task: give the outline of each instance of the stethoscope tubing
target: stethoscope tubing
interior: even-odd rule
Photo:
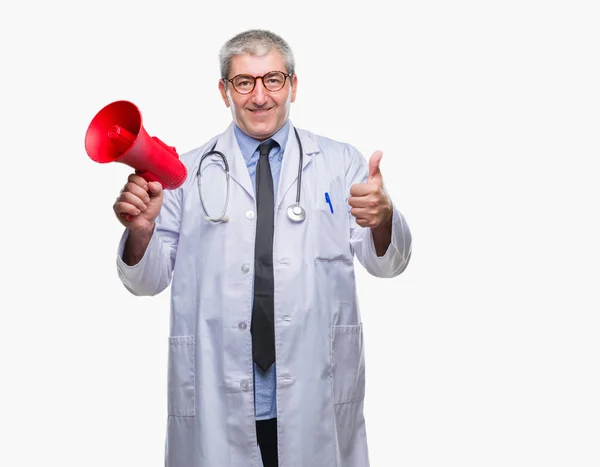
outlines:
[[[211,150],[205,153],[201,157],[197,173],[199,198],[203,209],[206,215],[205,220],[216,223],[219,222],[227,222],[228,220],[226,213],[228,207],[230,188],[230,174],[229,165],[226,156],[221,152],[215,150],[217,142],[215,142]],[[219,156],[223,162],[226,176],[226,198],[222,213],[218,218],[214,218],[209,215],[204,202],[201,186],[201,173],[203,161],[208,157],[215,155]],[[299,159],[297,188],[295,205],[288,207],[288,213],[291,208],[298,207],[302,215],[298,215],[293,218],[289,213],[288,216],[292,221],[299,222],[303,221],[305,217],[305,211],[300,205],[302,172],[303,162],[303,150],[300,138],[296,128],[294,128],[295,135],[299,146]]]

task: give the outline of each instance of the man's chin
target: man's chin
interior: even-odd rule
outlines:
[[[247,127],[247,134],[252,137],[259,140],[267,139],[275,133],[275,128],[273,124],[269,124],[265,123],[266,124],[257,124],[251,125]]]

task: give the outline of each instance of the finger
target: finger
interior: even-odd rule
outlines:
[[[377,191],[378,192],[372,192],[364,196],[354,197],[352,196],[348,198],[348,204],[353,207],[361,207],[365,208],[376,209],[382,202],[382,198],[381,193]]]
[[[369,198],[368,196],[364,196],[354,197],[352,196],[348,198],[348,203],[351,207],[356,208],[365,208],[369,206],[370,206]]]
[[[148,191],[148,183],[146,179],[145,179],[141,176],[135,173],[131,174],[130,174],[127,181],[135,184],[139,186],[146,191]]]
[[[364,227],[369,227],[369,220],[362,218],[356,218],[356,222],[359,226]]]
[[[350,211],[354,217],[366,219],[378,219],[380,214],[379,210],[378,208],[369,206],[370,207],[354,207],[350,209]]]
[[[372,155],[369,161],[369,181],[375,179],[381,175],[380,168],[380,164],[382,157],[382,152],[377,149]]]
[[[125,202],[121,201],[117,201],[113,206],[114,211],[119,217],[126,218],[127,215],[134,217],[140,214],[141,211],[135,205]]]
[[[358,219],[367,219],[371,217],[372,217],[372,213],[370,213],[368,209],[364,208],[352,208],[350,211],[352,215]]]
[[[377,190],[377,186],[373,184],[367,183],[359,183],[351,186],[350,191],[350,195],[355,197],[366,196],[376,191]]]
[[[143,192],[144,199],[142,199],[138,196],[131,192],[125,191],[118,197],[117,201],[131,204],[138,208],[140,211],[145,211],[147,207],[147,203],[149,202],[149,198],[146,192]]]
[[[148,192],[139,185],[133,182],[128,182],[123,189],[121,193],[122,194],[126,193],[130,193],[147,203],[150,199]]]
[[[375,216],[370,216],[368,217],[360,217],[356,218],[356,223],[362,227],[374,228],[378,226],[379,225],[379,221],[377,217]]]

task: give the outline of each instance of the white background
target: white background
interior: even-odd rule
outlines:
[[[119,283],[114,257],[121,230],[110,209],[130,169],[122,164],[97,165],[88,158],[83,144],[86,127],[99,108],[117,99],[128,99],[140,106],[147,131],[183,152],[200,145],[227,126],[231,116],[218,95],[218,50],[225,40],[247,28],[267,28],[282,35],[295,50],[299,87],[291,118],[295,125],[355,145],[368,157],[376,149],[383,150],[382,173],[392,198],[408,220],[414,239],[412,263],[403,275],[391,280],[375,279],[358,270],[359,294],[365,327],[367,366],[366,416],[373,467],[600,466],[600,346],[598,160],[600,112],[599,17],[593,1],[492,1],[346,2],[166,2],[111,0],[103,2],[14,2],[0,8],[2,179],[2,280],[0,326],[0,466],[162,466],[166,420],[166,346],[168,331],[168,291],[156,297],[133,298]]]

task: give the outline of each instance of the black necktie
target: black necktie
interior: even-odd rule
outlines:
[[[274,141],[269,140],[260,144],[259,149],[259,159],[256,172],[256,192],[257,212],[255,253],[254,297],[251,326],[253,353],[253,358],[256,364],[265,372],[275,361],[274,306],[273,249],[274,215],[274,197],[273,182],[269,159],[269,153],[272,148],[279,145]]]

